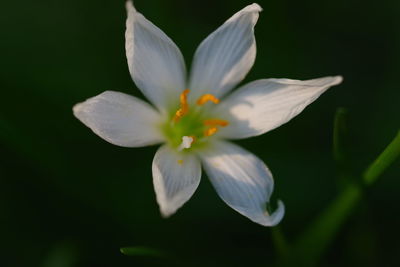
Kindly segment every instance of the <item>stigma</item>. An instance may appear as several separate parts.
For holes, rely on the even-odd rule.
[[[193,141],[194,143],[195,138],[192,136],[183,136],[182,139],[182,141],[178,148],[179,151],[182,151],[184,149],[189,149],[192,145]]]

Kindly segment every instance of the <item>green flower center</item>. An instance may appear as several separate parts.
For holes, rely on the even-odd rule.
[[[218,105],[219,99],[210,94],[205,94],[198,99],[194,107],[189,107],[187,96],[190,91],[187,89],[180,94],[180,107],[176,112],[169,114],[166,123],[162,125],[162,130],[171,146],[179,150],[186,151],[190,149],[197,149],[205,146],[210,137],[216,133],[220,127],[225,127],[229,125],[228,121],[214,118],[210,118],[209,113],[204,108],[200,108],[206,103],[211,102]]]

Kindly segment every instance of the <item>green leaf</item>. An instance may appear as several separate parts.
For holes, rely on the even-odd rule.
[[[167,253],[164,252],[159,250],[147,247],[141,246],[135,246],[133,247],[124,247],[120,248],[120,252],[125,255],[132,256],[142,256],[151,257],[164,258],[168,257]]]

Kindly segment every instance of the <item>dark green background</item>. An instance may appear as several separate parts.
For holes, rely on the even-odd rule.
[[[124,246],[147,246],[168,252],[183,266],[271,266],[276,258],[271,238],[271,229],[254,224],[225,205],[216,194],[206,177],[191,200],[170,219],[161,219],[152,186],[151,161],[157,147],[128,149],[111,145],[95,135],[72,115],[72,105],[107,90],[115,90],[142,97],[131,80],[126,63],[124,46],[125,14],[124,1],[43,0],[39,1],[3,1],[0,5],[0,91],[0,266],[128,266],[167,265],[168,260],[123,256],[118,249]],[[244,82],[268,77],[302,79],[340,74],[344,76],[344,83],[331,89],[290,123],[260,137],[237,142],[263,159],[273,172],[276,182],[272,205],[278,197],[286,203],[286,215],[281,224],[282,230],[292,241],[334,197],[340,189],[336,168],[331,154],[333,118],[336,107],[344,106],[349,109],[349,138],[350,166],[359,173],[383,150],[399,129],[400,107],[400,2],[395,0],[372,1],[350,0],[325,1],[317,0],[259,0],[259,4],[264,8],[256,27],[257,51],[256,63]],[[399,161],[396,161],[380,180],[367,191],[362,202],[343,226],[321,261],[321,266],[396,266],[400,252]],[[251,2],[246,1],[218,0],[189,1],[181,0],[135,0],[136,8],[169,35],[181,49],[188,65],[199,43],[233,14]]]

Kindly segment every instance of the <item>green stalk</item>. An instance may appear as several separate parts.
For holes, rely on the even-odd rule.
[[[338,165],[342,165],[346,163],[345,141],[345,137],[347,134],[347,113],[348,115],[347,109],[340,107],[342,108],[338,108],[335,114],[334,122],[333,137],[333,154],[334,158]]]
[[[289,249],[287,242],[280,227],[281,226],[276,226],[272,228],[271,227],[272,238],[277,256],[278,259],[283,259],[287,256]]]
[[[349,179],[342,191],[320,215],[315,219],[294,244],[290,252],[289,257],[280,261],[280,265],[287,266],[304,266],[311,267],[316,266],[325,251],[333,240],[335,236],[362,198],[362,193],[363,189],[361,185],[353,182],[356,179]],[[363,181],[366,185],[370,185],[377,180],[380,176],[395,160],[400,154],[400,131],[394,139],[378,157],[367,169],[364,173],[363,177]],[[334,153],[335,159],[341,161],[345,156],[342,149],[342,132],[339,128],[343,129],[344,123],[345,113],[339,109],[335,118],[334,141]],[[344,166],[339,164],[337,166]]]
[[[361,199],[362,191],[359,185],[349,183],[337,197],[332,202],[315,220],[305,232],[299,237],[298,242],[294,244],[293,251],[293,259],[290,263],[290,265],[296,263],[297,266],[305,266],[309,267],[316,266],[318,262],[338,231],[344,223],[351,213],[356,205]]]
[[[400,154],[400,130],[394,139],[378,157],[367,169],[364,173],[363,180],[366,185],[370,185],[374,183],[381,174],[393,163]]]

